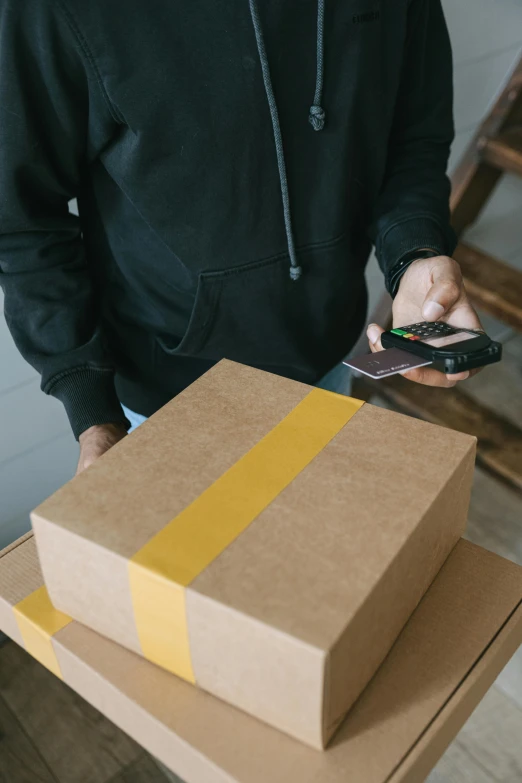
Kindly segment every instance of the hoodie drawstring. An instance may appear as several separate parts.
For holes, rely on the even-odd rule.
[[[323,130],[326,117],[324,109],[322,107],[322,100],[324,73],[324,29],[325,7],[325,0],[318,0],[317,37],[317,55],[316,78],[316,86],[313,105],[310,108],[309,121],[315,131]]]
[[[270,112],[273,129],[283,206],[284,219],[288,250],[290,261],[290,278],[296,282],[302,275],[302,267],[298,264],[294,237],[284,149],[278,111],[271,79],[269,66],[259,14],[257,0],[249,0],[250,11],[254,30],[261,67],[265,91]],[[313,104],[310,108],[309,121],[316,132],[323,129],[325,121],[325,113],[321,105],[324,79],[324,30],[325,0],[318,0],[317,41],[317,64],[316,87]]]

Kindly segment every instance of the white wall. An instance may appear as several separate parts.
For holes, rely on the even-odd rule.
[[[69,427],[62,405],[55,400],[43,395],[39,388],[39,376],[22,360],[15,347],[2,317],[0,323],[0,548],[27,530],[29,526],[28,515],[31,509],[69,479],[73,474],[78,449]],[[0,292],[0,305],[4,302]]]
[[[29,528],[28,511],[73,475],[78,447],[69,431],[65,416],[60,404],[40,393],[38,376],[20,358],[12,342],[4,321],[0,318],[0,547]],[[468,142],[475,128],[519,54],[522,46],[522,0],[443,0],[453,40],[456,66],[455,75],[457,136],[452,157],[452,164],[457,159]],[[522,268],[522,182],[510,178],[501,186],[478,225],[470,232],[469,239],[485,249]],[[376,301],[383,289],[380,273],[372,262],[369,272],[372,303]],[[491,320],[491,329],[500,328]]]

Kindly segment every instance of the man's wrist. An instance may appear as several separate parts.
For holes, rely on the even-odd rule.
[[[410,251],[402,256],[392,269],[389,276],[389,292],[394,299],[398,291],[401,280],[408,268],[417,260],[432,258],[441,254],[438,251],[431,248],[421,248],[416,250]]]
[[[113,437],[117,438],[127,434],[127,428],[122,422],[108,423],[94,425],[83,431],[78,438],[80,445],[87,440],[91,438],[96,438],[102,435],[112,438]]]
[[[126,418],[115,390],[113,371],[108,368],[102,368],[82,367],[63,374],[58,378],[54,379],[44,390],[61,401],[64,405],[75,437],[79,440],[79,435],[94,425],[115,424],[128,428],[130,424]]]

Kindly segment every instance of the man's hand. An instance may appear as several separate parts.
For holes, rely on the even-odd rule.
[[[80,473],[112,447],[126,436],[127,432],[121,425],[109,424],[92,426],[82,433],[79,438],[80,448],[80,455],[76,475]]]
[[[476,329],[482,329],[479,319],[468,298],[464,286],[460,267],[456,261],[445,256],[416,260],[408,267],[401,280],[398,292],[393,303],[393,327],[405,326],[423,321],[444,321],[458,327]],[[424,367],[404,373],[404,377],[422,384],[444,387],[452,387],[459,381],[467,378],[476,371],[447,375],[428,367]],[[383,350],[380,337],[384,330],[376,324],[371,324],[367,331],[371,352]]]

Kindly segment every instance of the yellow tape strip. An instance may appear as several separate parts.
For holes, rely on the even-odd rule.
[[[36,659],[58,677],[63,679],[57,657],[51,640],[52,636],[71,622],[71,618],[55,609],[50,600],[46,588],[41,587],[14,606],[13,611],[27,651]]]
[[[195,681],[191,661],[185,606],[185,588],[249,526],[253,521],[298,475],[324,448],[362,406],[361,401],[315,388],[268,434],[140,550],[129,562],[130,586],[138,634],[144,657],[191,682]]]

